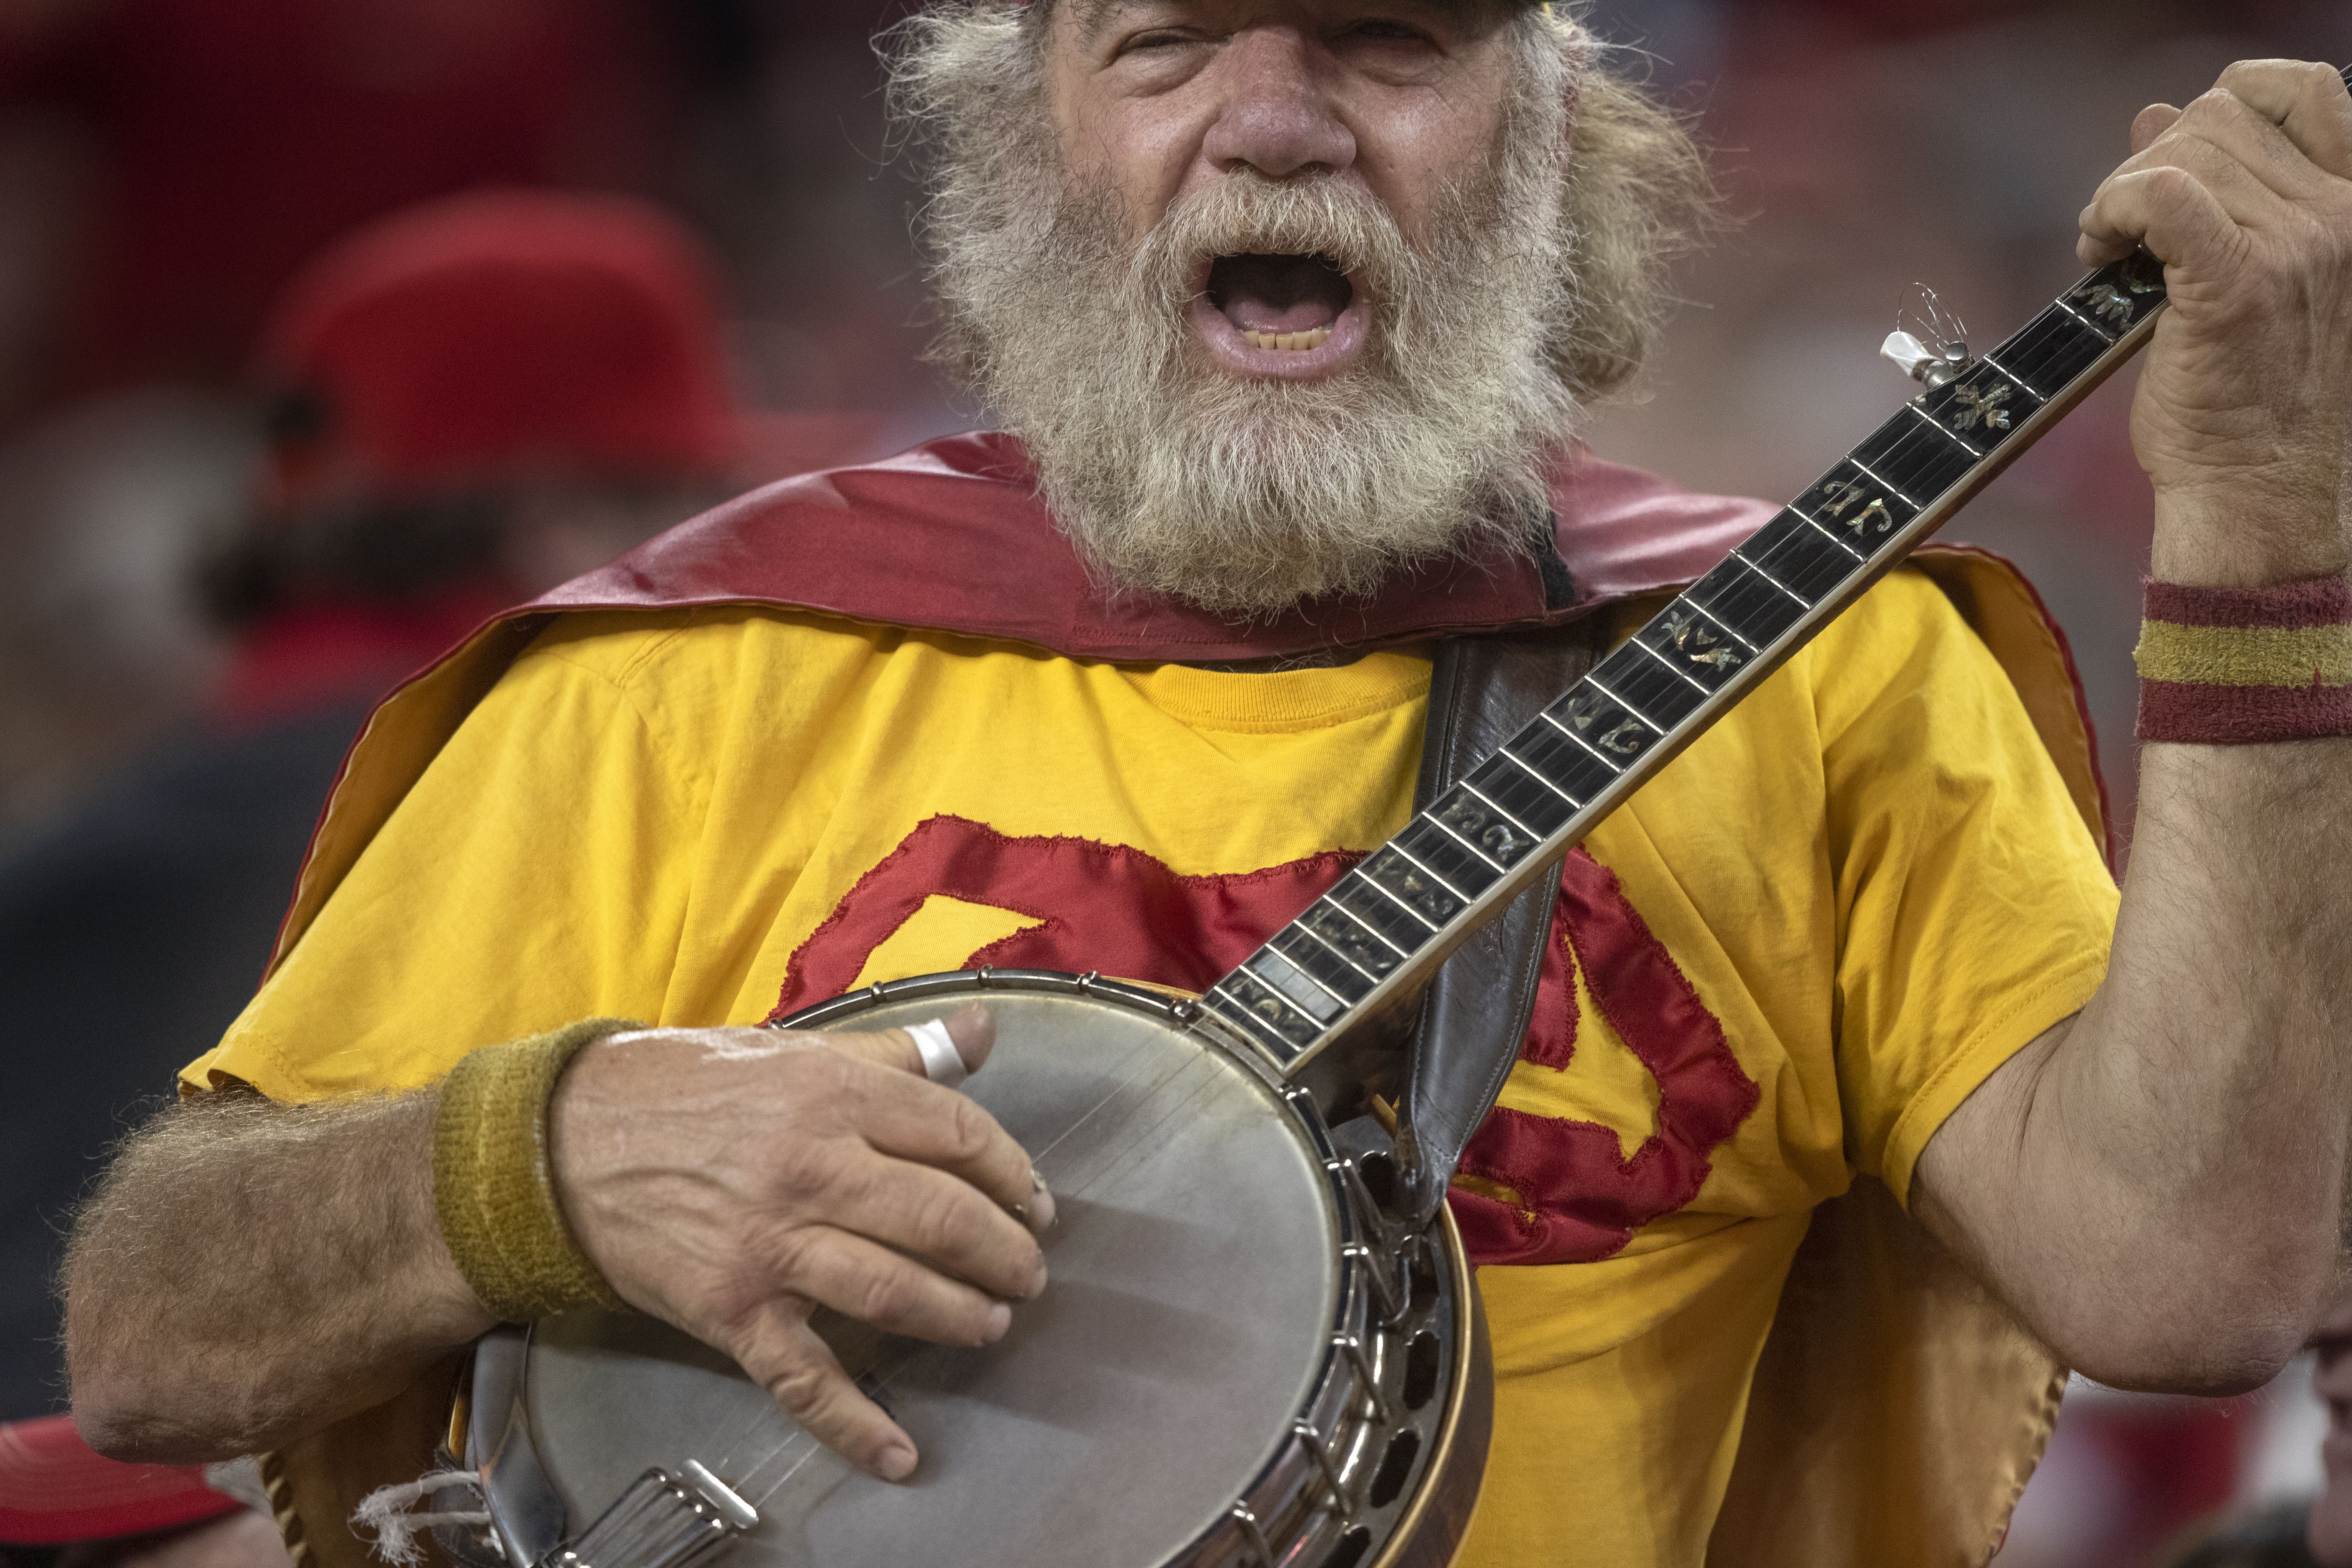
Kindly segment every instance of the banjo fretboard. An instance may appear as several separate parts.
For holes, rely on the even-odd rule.
[[[1209,991],[1203,1006],[1259,1046],[1286,1075],[1294,1075],[1345,1030],[1411,1003],[1435,967],[1477,926],[1507,906],[1633,792],[1930,533],[2144,343],[2166,300],[2160,264],[2143,253],[2089,274],[1998,348],[1973,357],[1954,379],[1914,399],[1564,694]]]

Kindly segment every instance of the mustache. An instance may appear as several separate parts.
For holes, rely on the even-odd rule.
[[[1144,291],[1164,305],[1182,303],[1199,292],[1213,259],[1228,255],[1311,255],[1325,258],[1377,300],[1396,298],[1420,279],[1420,260],[1391,210],[1370,193],[1334,175],[1276,181],[1250,171],[1238,171],[1178,199],[1143,237],[1135,253],[1133,276]]]

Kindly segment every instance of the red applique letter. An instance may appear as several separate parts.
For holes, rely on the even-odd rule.
[[[1549,1067],[1565,1067],[1573,1051],[1576,1008],[1570,950],[1603,1017],[1655,1078],[1661,1092],[1656,1131],[1628,1157],[1621,1158],[1617,1133],[1596,1123],[1537,1116],[1498,1106],[1470,1142],[1459,1169],[1514,1191],[1528,1209],[1458,1187],[1449,1195],[1471,1257],[1478,1264],[1539,1264],[1601,1259],[1622,1248],[1636,1228],[1692,1201],[1710,1171],[1712,1152],[1736,1131],[1759,1103],[1759,1090],[1732,1055],[1718,1022],[1625,897],[1616,877],[1580,848],[1565,863],[1554,934],[1539,980],[1534,1019],[1522,1057]]]
[[[1330,852],[1245,874],[1181,876],[1141,850],[1073,837],[1004,836],[979,822],[943,814],[927,819],[857,883],[792,956],[772,1019],[845,992],[854,984],[874,951],[935,894],[1013,911],[1042,921],[971,953],[963,965],[1057,969],[1204,990],[1307,906],[1360,857],[1354,853]]]

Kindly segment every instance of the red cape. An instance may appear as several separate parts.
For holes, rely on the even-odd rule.
[[[1147,663],[1228,661],[1422,641],[1454,634],[1566,623],[1601,606],[1686,585],[1775,512],[1768,502],[1686,493],[1659,477],[1569,448],[1551,472],[1557,561],[1502,552],[1399,573],[1373,598],[1318,600],[1273,619],[1238,624],[1160,595],[1103,589],[1089,574],[1043,505],[1024,447],[1009,435],[979,432],[941,438],[881,462],[809,474],[771,484],[689,521],[611,564],[490,620],[451,653],[392,693],[364,726],[319,823],[272,964],[283,958],[366,844],[467,713],[556,614],[752,605],[1024,644],[1062,657]],[[2104,801],[2070,652],[2032,590],[2005,560],[1964,546],[1927,546],[1913,559],[1944,587],[2009,672],[2094,833],[2105,835]]]
[[[1029,645],[1067,657],[1141,661],[1220,661],[1288,655],[1332,646],[1359,647],[1572,618],[1596,605],[1694,578],[1773,513],[1764,502],[1683,493],[1655,476],[1572,452],[1552,475],[1559,551],[1574,595],[1548,595],[1539,563],[1524,554],[1453,561],[1397,575],[1375,599],[1320,601],[1270,620],[1239,625],[1159,595],[1102,592],[1042,506],[1024,447],[1009,435],[975,433],[942,438],[882,462],[801,476],[758,489],[692,521],[528,606],[535,610],[759,602],[818,611],[860,621],[941,629]]]

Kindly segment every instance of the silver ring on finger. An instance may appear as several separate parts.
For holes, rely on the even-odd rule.
[[[958,1088],[970,1075],[943,1020],[932,1019],[908,1026],[908,1032],[913,1039],[921,1059],[925,1075],[932,1082],[950,1089]]]

